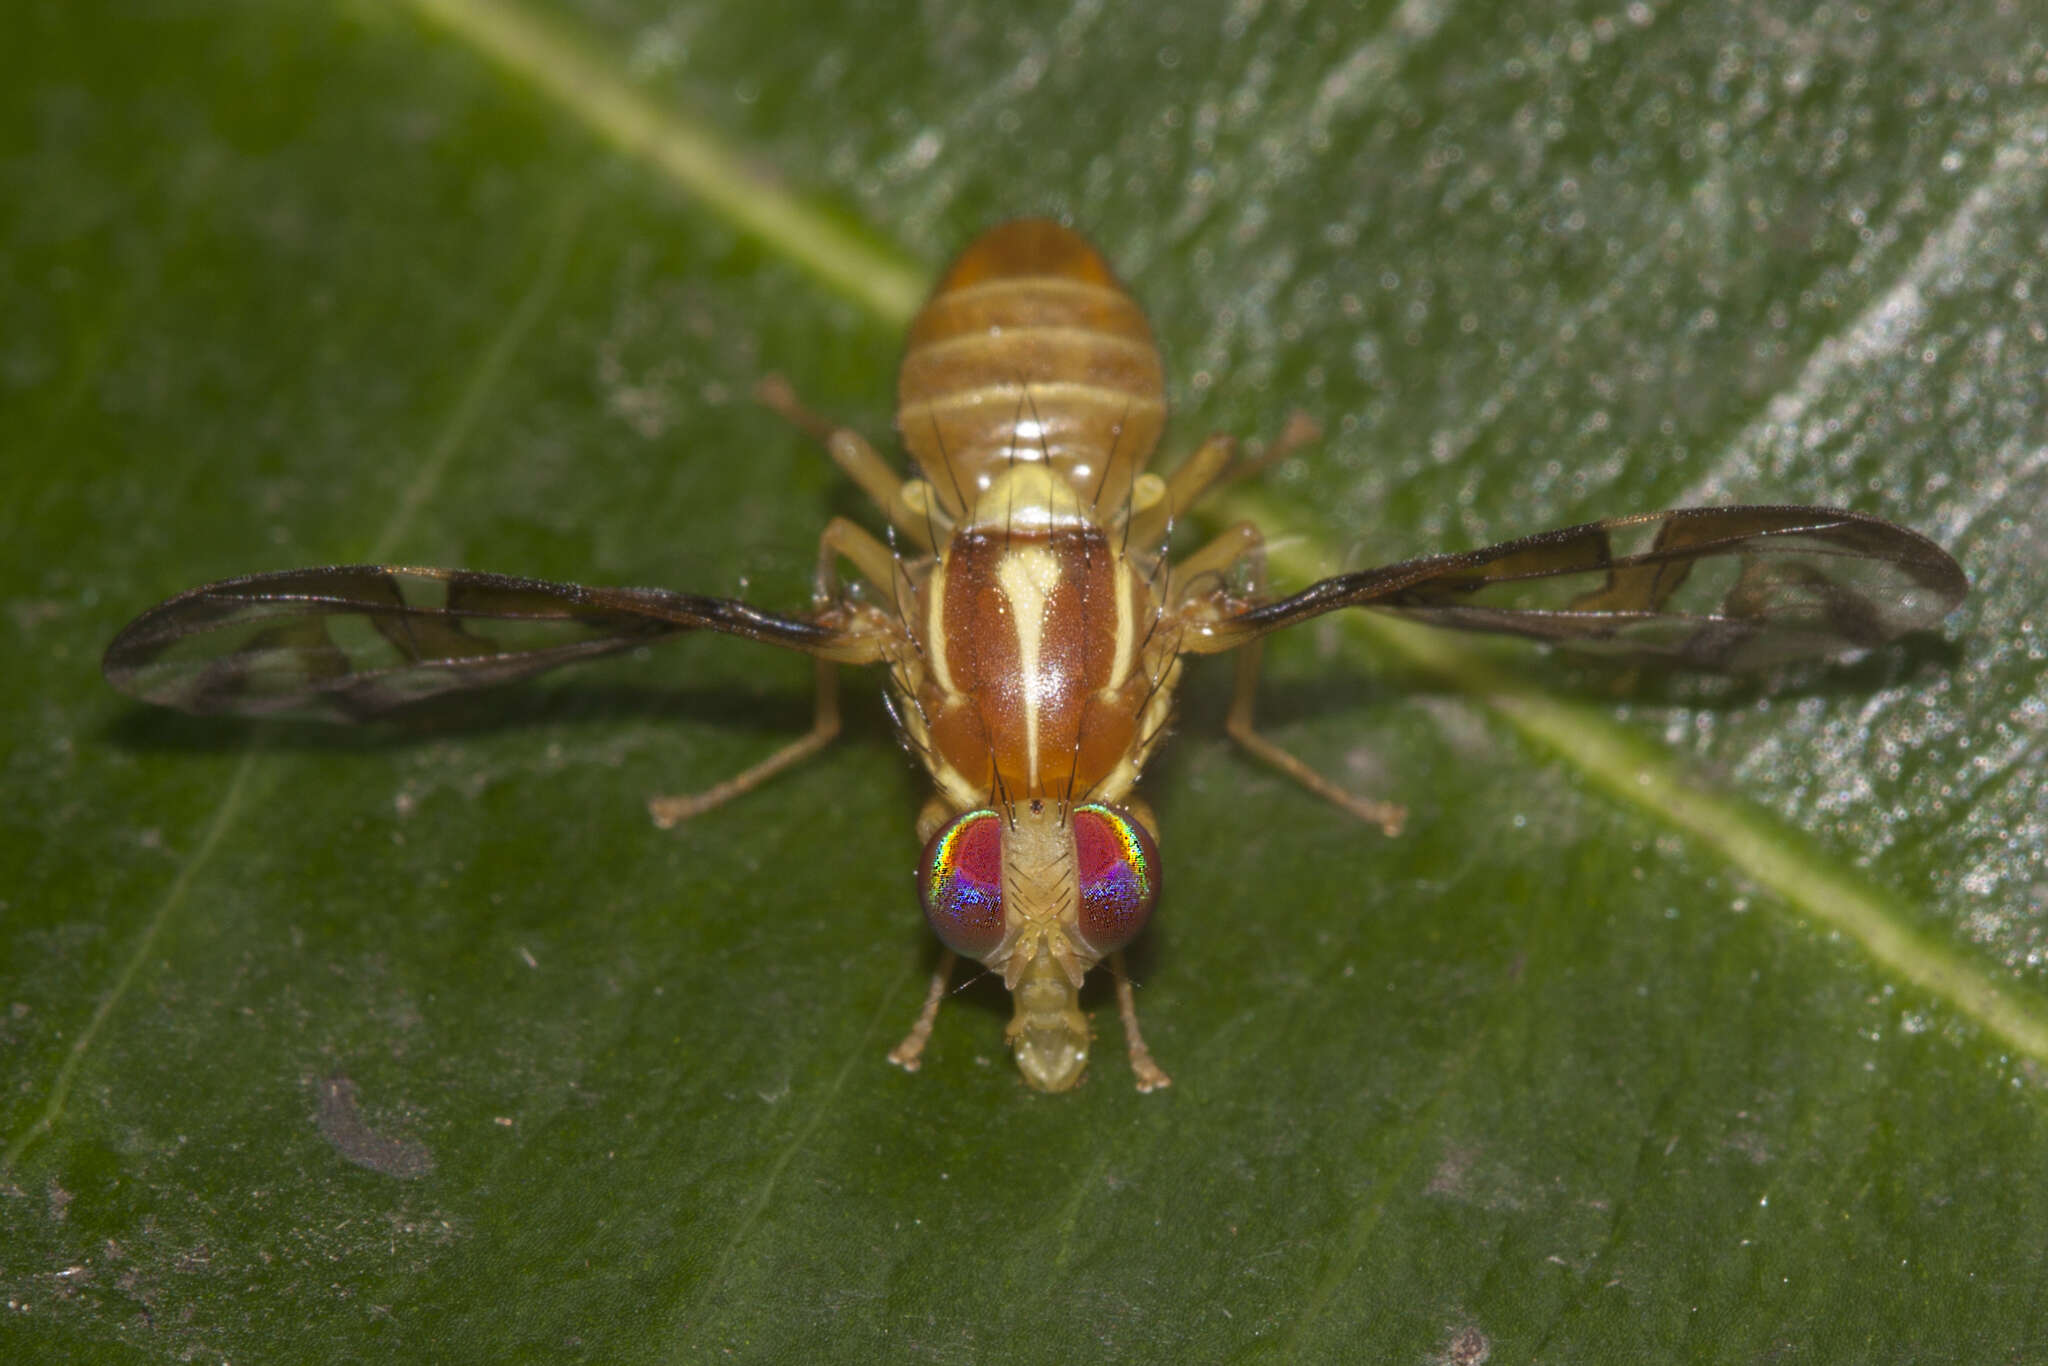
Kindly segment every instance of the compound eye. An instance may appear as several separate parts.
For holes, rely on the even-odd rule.
[[[1077,929],[1089,948],[1105,955],[1126,946],[1145,927],[1156,901],[1159,883],[1159,858],[1152,838],[1138,822],[1117,808],[1090,803],[1074,809],[1072,820],[1080,892]]]
[[[927,845],[920,868],[919,889],[924,912],[931,929],[950,950],[978,960],[997,949],[1003,939],[1005,924],[1002,896],[1002,821],[992,809],[965,813],[941,829]]]

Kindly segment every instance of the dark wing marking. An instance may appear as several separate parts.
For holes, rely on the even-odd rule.
[[[1934,627],[1968,592],[1963,571],[1944,550],[1919,534],[1862,513],[1811,507],[1751,506],[1687,509],[1608,520],[1525,537],[1495,546],[1331,577],[1285,599],[1244,609],[1211,625],[1193,624],[1188,648],[1207,653],[1342,607],[1368,607],[1439,627],[1510,634],[1625,655],[1663,657],[1692,668],[1737,671],[1869,648],[1911,631]]]
[[[169,599],[137,617],[110,643],[103,660],[104,675],[117,689],[142,700],[195,713],[297,714],[359,720],[438,693],[502,683],[693,630],[715,630],[852,663],[872,662],[882,651],[875,631],[765,613],[738,602],[642,588],[594,588],[458,570],[339,565],[255,575],[213,583]]]

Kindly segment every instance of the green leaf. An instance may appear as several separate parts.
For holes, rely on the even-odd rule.
[[[0,920],[0,1359],[38,1360],[2028,1360],[2042,1355],[2048,1038],[2043,501],[2048,495],[2048,52],[2026,6],[1124,6],[1061,12],[436,0],[188,5],[29,0],[0,53],[0,402],[8,653]],[[1030,1094],[1003,1053],[1003,997],[982,981],[949,1001],[919,1075],[886,1065],[935,955],[908,888],[920,788],[865,680],[848,677],[850,735],[803,770],[668,833],[649,827],[643,799],[726,778],[807,723],[808,664],[735,640],[695,640],[363,731],[196,720],[139,710],[99,682],[97,655],[125,619],[172,591],[237,572],[378,558],[803,603],[817,532],[832,514],[874,519],[824,457],[745,397],[772,370],[819,408],[885,436],[902,322],[930,271],[982,226],[1024,212],[1065,215],[1102,244],[1151,311],[1173,376],[1176,452],[1212,428],[1266,438],[1298,408],[1328,433],[1218,511],[1261,520],[1287,577],[1697,501],[1831,502],[1911,523],[1953,548],[1976,585],[1947,638],[1764,686],[1632,676],[1345,618],[1269,648],[1263,724],[1327,774],[1413,813],[1392,842],[1247,761],[1219,738],[1229,667],[1194,669],[1177,739],[1147,778],[1164,824],[1168,898],[1136,964],[1148,1037],[1176,1086],[1136,1095],[1099,990],[1097,1062],[1076,1094]]]

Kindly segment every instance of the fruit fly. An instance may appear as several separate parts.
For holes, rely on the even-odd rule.
[[[1078,992],[1089,969],[1108,961],[1138,1089],[1169,1084],[1143,1042],[1121,953],[1153,914],[1162,882],[1158,818],[1133,789],[1168,728],[1184,656],[1238,651],[1236,686],[1225,729],[1254,756],[1392,834],[1403,810],[1343,790],[1255,730],[1253,704],[1262,635],[1337,609],[1366,608],[1441,627],[1503,633],[1723,671],[1858,651],[1939,622],[1967,593],[1958,564],[1923,536],[1863,513],[1793,505],[1694,508],[1613,519],[1333,577],[1282,598],[1264,592],[1262,535],[1241,522],[1175,562],[1167,536],[1203,494],[1240,471],[1231,439],[1212,436],[1164,478],[1145,469],[1167,415],[1162,360],[1143,312],[1084,238],[1051,221],[1021,220],[991,229],[964,250],[913,322],[900,372],[897,427],[917,471],[905,480],[860,435],[807,413],[783,384],[764,385],[765,399],[821,439],[835,461],[879,506],[888,540],[840,517],[823,529],[810,609],[788,614],[663,589],[577,586],[461,570],[350,565],[267,573],[205,585],[143,612],[108,647],[103,670],[119,690],[191,712],[365,719],[433,694],[503,682],[703,629],[806,652],[817,659],[815,719],[809,732],[741,774],[693,796],[652,798],[649,811],[664,828],[716,806],[816,752],[839,731],[838,666],[882,665],[898,732],[934,785],[917,821],[919,900],[944,948],[919,1019],[890,1059],[915,1071],[959,955],[997,972],[1014,998],[1007,1038],[1030,1086],[1062,1092],[1084,1075],[1091,1037]]]

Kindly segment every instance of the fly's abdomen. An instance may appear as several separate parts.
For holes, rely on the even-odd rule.
[[[904,443],[956,518],[964,515],[996,476],[1016,462],[1047,461],[1078,491],[1081,502],[1105,520],[1121,507],[1159,436],[1165,417],[1164,370],[1145,316],[1092,245],[1055,222],[1034,219],[1009,222],[981,235],[956,260],[912,325],[900,374],[898,424]]]

